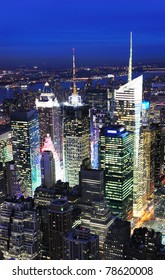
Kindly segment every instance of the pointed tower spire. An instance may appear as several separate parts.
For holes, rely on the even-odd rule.
[[[132,79],[132,32],[130,32],[130,51],[129,64],[128,77],[128,81],[129,83]]]
[[[74,53],[75,49],[73,47],[73,95],[76,96],[77,94],[76,81],[75,82],[76,77],[75,76],[76,71],[75,68],[76,70],[75,65],[75,51]]]

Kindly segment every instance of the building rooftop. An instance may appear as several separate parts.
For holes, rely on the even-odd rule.
[[[110,126],[103,127],[101,130],[101,135],[109,137],[116,137],[116,138],[120,137],[124,137],[130,133],[132,133],[127,131],[126,130],[125,126],[119,125],[108,125]]]
[[[33,117],[36,112],[37,114],[37,111],[36,110],[32,110],[30,111],[18,111],[11,113],[11,120],[14,121],[26,121],[24,122],[30,121]]]

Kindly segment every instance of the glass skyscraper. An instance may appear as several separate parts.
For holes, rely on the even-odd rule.
[[[16,167],[18,178],[21,184],[21,189],[22,193],[26,196],[32,196],[36,188],[41,185],[41,178],[40,155],[40,144],[38,118],[38,113],[34,110],[24,112],[15,112],[11,114],[11,125],[13,141],[13,157],[16,164]]]
[[[85,105],[79,104],[75,106],[73,104],[64,105],[63,114],[63,129],[64,145],[63,149],[64,153],[64,181],[68,181],[71,187],[79,184],[79,173],[81,164],[83,160],[90,157],[90,124],[89,111],[89,107]]]
[[[116,124],[124,125],[128,131],[132,131],[134,134],[134,148],[133,175],[133,217],[141,217],[146,209],[147,203],[146,189],[145,172],[145,164],[143,152],[144,150],[143,144],[142,121],[142,94],[143,76],[140,76],[135,79],[122,86],[117,90],[115,90],[114,98],[115,104],[114,119]]]
[[[38,112],[39,125],[40,139],[40,146],[42,149],[45,144],[45,139],[48,135],[51,139],[54,146],[53,150],[53,154],[55,161],[55,166],[56,180],[63,180],[62,163],[62,125],[61,108],[55,95],[49,85],[50,84],[46,82],[45,84],[42,92],[39,99],[36,99],[36,105]]]
[[[100,136],[100,159],[101,167],[105,173],[105,196],[108,202],[112,214],[120,216],[122,218],[129,220],[132,216],[132,205],[133,183],[133,133],[126,131],[125,127],[117,125],[113,125],[106,127],[102,128]]]

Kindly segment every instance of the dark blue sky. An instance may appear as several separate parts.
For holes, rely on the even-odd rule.
[[[70,0],[1,0],[0,27],[0,68],[5,65],[29,63],[33,65],[44,63],[59,66],[71,65],[72,48],[76,48],[76,61],[78,66],[127,64],[129,53],[129,32],[133,31],[133,59],[134,63],[157,62],[165,62],[165,0]]]

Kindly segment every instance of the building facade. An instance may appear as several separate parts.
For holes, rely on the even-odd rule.
[[[100,136],[100,164],[105,173],[105,196],[108,202],[108,204],[112,213],[124,219],[130,220],[132,217],[133,181],[133,133],[126,131],[125,126],[113,125],[102,128]]]
[[[39,134],[38,115],[36,111],[32,110],[33,111],[21,112],[15,112],[11,114],[11,125],[13,141],[13,156],[16,166],[17,174],[19,179],[21,183],[21,192],[26,196],[32,196],[36,188],[41,185],[41,179],[40,156],[40,147],[39,140],[40,142]]]
[[[80,226],[78,226],[69,233],[66,238],[66,258],[70,260],[98,260],[99,258],[99,236],[90,233],[90,229]]]
[[[130,81],[126,84],[122,86],[117,90],[115,90],[114,97],[115,106],[114,117],[115,123],[120,125],[124,125],[128,131],[132,131],[134,134],[134,150],[133,173],[133,217],[141,217],[143,214],[147,206],[146,184],[145,179],[145,169],[144,150],[144,146],[142,128],[142,92],[143,78],[144,77],[140,76],[135,79]]]
[[[36,106],[38,113],[39,124],[40,138],[40,145],[41,149],[44,147],[45,143],[45,138],[46,138],[48,134],[54,146],[54,151],[53,155],[55,160],[56,172],[56,177],[58,181],[59,179],[63,180],[62,165],[62,125],[61,108],[52,90],[47,82],[45,84],[42,92],[39,99],[36,99]]]
[[[79,173],[82,162],[85,158],[90,158],[90,127],[89,110],[88,106],[80,104],[76,105],[72,104],[67,104],[69,105],[64,105],[63,112],[63,129],[64,145],[63,149],[64,165],[64,181],[67,181],[71,187],[78,185],[79,181]]]

